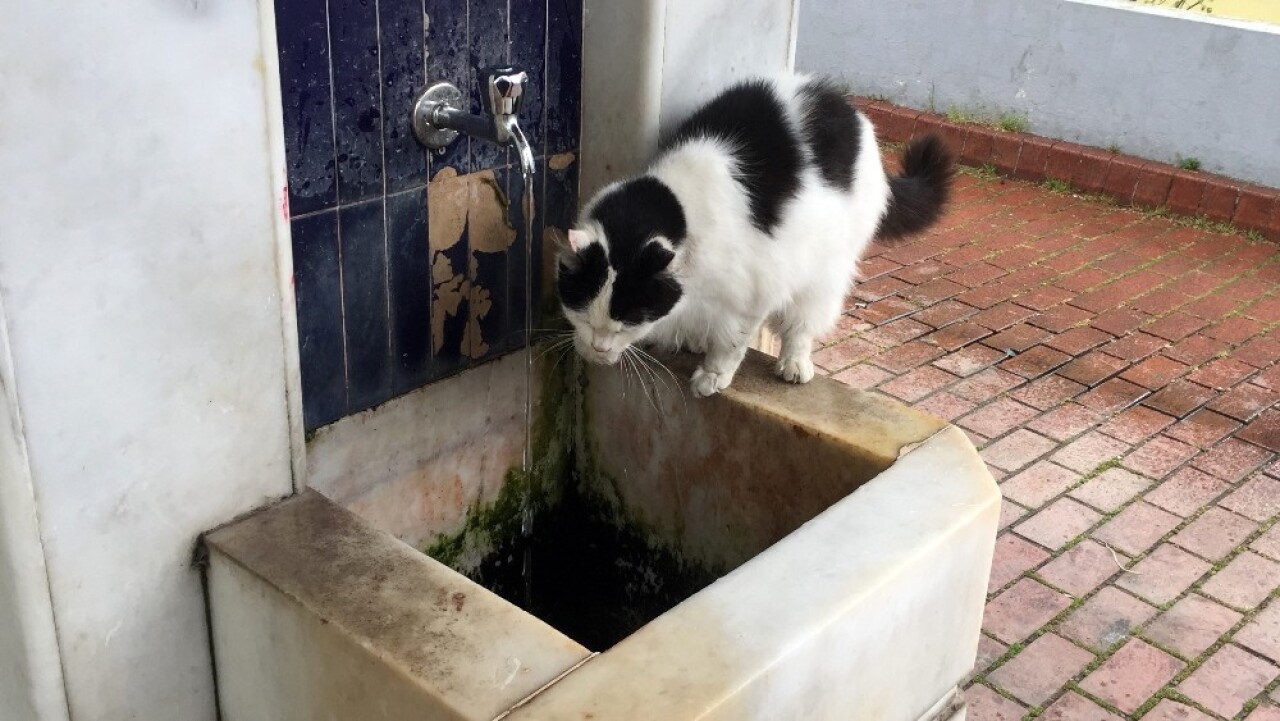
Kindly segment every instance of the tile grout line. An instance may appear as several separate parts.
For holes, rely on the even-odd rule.
[[[333,39],[330,8],[331,0],[325,0],[325,15],[331,115],[334,169],[335,211],[334,223],[337,248],[339,304],[339,313],[342,341],[343,373],[343,415],[350,408],[350,363],[347,345],[347,328],[345,308],[345,275],[343,271],[342,223],[340,213],[342,197],[338,156],[335,76],[333,66]]]
[[[377,74],[379,113],[379,139],[381,158],[381,193],[383,260],[384,315],[386,324],[387,360],[388,365],[386,377],[387,390],[379,395],[386,395],[394,385],[396,350],[396,339],[393,330],[391,288],[391,257],[389,245],[388,188],[388,177],[386,139],[387,113],[384,89],[383,51],[381,27],[380,0],[374,0],[374,19],[378,69]]]

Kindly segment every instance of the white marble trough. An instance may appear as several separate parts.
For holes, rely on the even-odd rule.
[[[221,710],[227,721],[462,719],[470,721],[782,720],[903,721],[964,718],[963,702],[955,690],[973,666],[999,511],[999,491],[963,432],[894,402],[824,379],[796,388],[773,379],[765,356],[752,353],[732,388],[719,397],[699,401],[668,390],[653,400],[605,368],[588,373],[581,400],[581,443],[592,455],[594,488],[660,543],[724,575],[608,649],[588,649],[496,595],[313,490],[209,534],[208,591]]]

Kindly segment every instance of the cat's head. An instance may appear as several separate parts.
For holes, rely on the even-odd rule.
[[[615,364],[629,346],[644,339],[655,323],[673,311],[685,293],[679,275],[681,248],[687,231],[682,206],[669,188],[656,179],[646,176],[608,186],[586,206],[582,222],[568,233],[568,247],[561,252],[557,272],[558,291],[565,315],[574,328],[576,351],[591,363]]]

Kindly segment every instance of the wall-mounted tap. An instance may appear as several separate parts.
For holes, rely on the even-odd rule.
[[[455,85],[447,82],[435,82],[420,96],[413,109],[412,122],[415,135],[419,142],[428,148],[437,149],[447,146],[462,133],[502,145],[513,145],[520,156],[521,170],[528,175],[533,175],[535,166],[533,152],[517,120],[528,73],[513,67],[503,66],[480,70],[482,103],[486,116],[473,115],[462,109],[463,95]]]

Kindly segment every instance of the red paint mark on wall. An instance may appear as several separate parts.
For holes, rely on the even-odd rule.
[[[287,221],[290,218],[289,209],[288,188],[287,184],[282,187],[281,202],[282,217]]]

